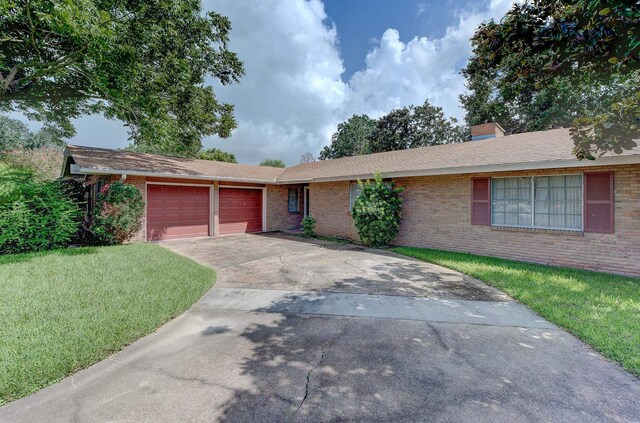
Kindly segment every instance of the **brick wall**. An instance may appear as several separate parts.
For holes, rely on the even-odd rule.
[[[527,176],[576,173],[587,171],[614,171],[615,185],[615,233],[608,234],[505,228],[471,225],[470,205],[471,178],[479,176],[493,176],[489,174],[460,175],[402,178],[395,181],[397,185],[404,186],[404,216],[396,244],[465,252],[572,267],[578,267],[617,273],[640,274],[640,166],[597,167],[586,169],[565,169],[519,172],[503,172],[499,176]],[[349,211],[349,182],[311,184],[310,210],[313,216],[318,220],[317,232],[323,235],[332,235],[350,239],[358,239]]]
[[[316,232],[321,235],[332,236],[348,239],[358,239],[358,237],[349,208],[349,188],[350,184],[347,180],[343,182],[313,183],[309,184],[309,214],[317,220],[316,228]]]
[[[303,215],[303,187],[299,185],[271,185],[267,187],[267,217],[266,215],[267,224],[266,231],[273,231],[297,228],[300,226]],[[288,188],[295,188],[299,190],[299,213],[288,213]]]

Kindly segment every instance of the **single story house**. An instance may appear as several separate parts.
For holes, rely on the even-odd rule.
[[[143,229],[135,238],[140,241],[284,230],[298,227],[304,215],[311,215],[317,220],[316,233],[350,239],[358,239],[350,211],[358,192],[357,179],[370,179],[375,171],[404,188],[403,218],[396,244],[466,252],[536,262],[636,275],[640,275],[640,146],[621,154],[609,153],[593,161],[576,159],[572,152],[573,143],[568,128],[505,136],[498,124],[484,124],[472,128],[472,141],[314,162],[290,167],[286,169],[200,160],[69,145],[65,151],[63,176],[82,175],[97,188],[105,182],[120,180],[138,187],[146,203]]]

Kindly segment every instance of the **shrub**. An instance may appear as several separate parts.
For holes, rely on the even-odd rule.
[[[395,188],[394,183],[388,184],[382,181],[380,174],[376,174],[374,183],[358,181],[360,188],[360,193],[355,202],[352,214],[357,231],[363,243],[374,247],[379,247],[387,245],[397,237],[402,213],[402,199],[400,195],[402,188]]]
[[[3,187],[0,197],[0,254],[9,254],[65,247],[77,232],[81,222],[82,214],[79,206],[68,195],[61,181],[36,181],[31,174],[23,170],[19,170],[3,165],[0,169],[0,181]]]
[[[302,219],[301,225],[303,234],[308,237],[314,237],[316,236],[315,231],[315,226],[317,222],[316,219],[311,216],[307,216]]]
[[[141,221],[143,214],[144,204],[141,193],[134,186],[116,181],[115,183],[104,185],[97,196],[96,202],[95,213],[91,227],[92,231],[98,240],[106,244],[115,244],[122,243],[130,239],[141,228]]]

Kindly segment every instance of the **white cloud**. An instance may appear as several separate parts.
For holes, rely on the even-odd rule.
[[[255,163],[265,158],[283,158],[289,165],[297,164],[301,154],[307,151],[317,154],[327,144],[337,124],[355,113],[365,113],[377,117],[395,108],[411,104],[422,104],[426,98],[434,105],[442,106],[446,114],[462,119],[464,114],[459,105],[458,96],[465,91],[464,78],[458,73],[472,51],[469,40],[477,26],[486,19],[502,17],[512,2],[507,0],[495,0],[482,11],[470,10],[460,13],[457,24],[448,28],[442,38],[432,39],[421,37],[403,43],[397,30],[388,28],[379,40],[373,41],[373,46],[366,58],[366,68],[354,74],[346,84],[339,77],[344,71],[337,44],[340,30],[327,25],[323,5],[319,0],[266,2],[222,0],[215,3],[216,10],[230,17],[233,27],[231,48],[245,61],[247,74],[239,84],[218,89],[221,98],[235,105],[238,125],[231,138],[206,143],[235,153],[241,161]]]
[[[337,35],[335,27],[326,24],[327,17],[320,1],[283,0],[278,2],[258,2],[251,0],[223,0],[204,4],[229,17],[233,25],[230,47],[245,63],[246,74],[239,84],[217,88],[218,97],[234,105],[238,126],[229,140],[211,139],[204,143],[235,153],[242,161],[256,163],[265,158],[282,158],[290,165],[297,164],[301,154],[308,151],[316,154],[335,128],[337,112],[344,103],[348,88],[340,77],[344,70],[337,46]]]
[[[481,12],[463,12],[460,16],[457,25],[447,28],[445,35],[438,39],[420,38],[416,37],[405,43],[400,40],[400,33],[395,29],[390,28],[385,31],[378,45],[373,48],[367,56],[365,69],[354,74],[349,82],[350,90],[345,109],[355,113],[367,113],[373,116],[378,116],[392,109],[410,104],[421,104],[427,98],[433,105],[442,106],[446,114],[461,119],[465,115],[458,102],[458,96],[465,91],[464,79],[459,72],[471,53],[470,38],[479,24],[488,19],[501,17],[511,5],[511,1],[497,0],[491,3],[488,9]]]

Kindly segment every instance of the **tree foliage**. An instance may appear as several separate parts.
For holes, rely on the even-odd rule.
[[[232,163],[238,163],[236,158],[234,154],[220,150],[221,149],[212,148],[200,151],[196,157],[199,159]]]
[[[355,226],[361,240],[364,244],[376,247],[386,246],[397,237],[402,216],[402,200],[401,193],[404,188],[396,188],[393,183],[383,182],[380,174],[376,174],[374,182],[366,181],[358,181],[360,188],[360,193],[356,199],[352,212]]]
[[[460,98],[467,111],[467,123],[472,125],[492,120],[498,121],[512,131],[543,129],[553,125],[571,125],[577,158],[592,158],[595,154],[613,150],[619,153],[636,145],[633,140],[640,136],[640,92],[638,88],[640,84],[640,5],[635,2],[596,0],[575,0],[566,2],[536,0],[522,3],[516,3],[500,22],[490,21],[480,26],[472,38],[473,54],[464,72],[471,93]]]
[[[338,124],[337,130],[332,136],[330,145],[324,147],[319,156],[320,160],[325,160],[364,154],[368,153],[368,147],[370,138],[376,124],[376,120],[366,115],[353,115],[346,121]]]
[[[279,159],[264,159],[260,164],[260,166],[274,167],[281,168],[285,168],[286,166],[285,162]]]
[[[0,2],[0,110],[20,111],[67,136],[74,135],[72,119],[91,113],[101,113],[106,117],[123,121],[135,143],[156,145],[168,152],[192,155],[200,151],[200,137],[215,134],[226,138],[235,126],[233,106],[219,101],[207,81],[210,77],[223,84],[237,82],[244,72],[241,61],[227,48],[231,26],[227,18],[213,12],[201,13],[200,0],[161,0],[137,1],[95,0],[59,1],[33,0]]]
[[[35,132],[33,132],[21,121],[0,115],[0,151],[5,151],[21,149],[35,149],[45,147],[61,147],[65,145],[60,133],[49,127],[45,127]]]
[[[410,106],[394,110],[377,120],[376,125],[370,136],[368,152],[380,152],[423,147],[433,145],[461,142],[467,139],[466,129],[458,125],[455,118],[447,119],[444,115],[442,108],[433,106],[426,100],[422,106]]]
[[[468,137],[467,129],[457,123],[456,119],[447,119],[442,109],[426,101],[422,106],[410,106],[393,110],[378,119],[373,119],[366,115],[354,115],[346,121],[338,125],[337,131],[333,134],[331,144],[324,147],[320,154],[321,160],[338,158],[371,153],[413,148],[465,141]]]

